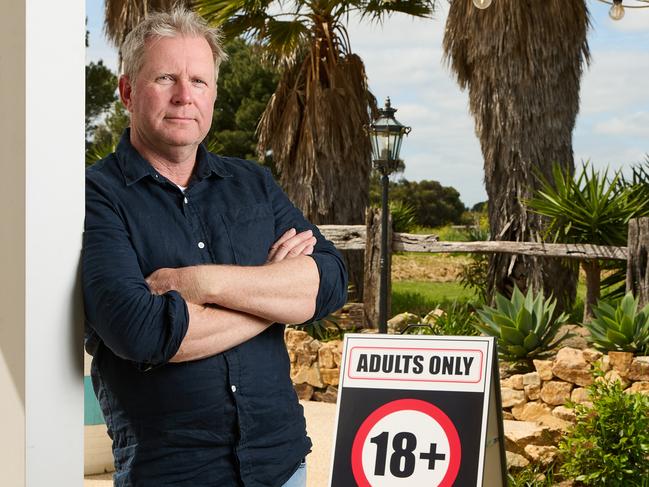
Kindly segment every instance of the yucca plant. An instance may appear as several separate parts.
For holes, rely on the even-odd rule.
[[[485,334],[496,337],[498,341],[499,354],[503,360],[514,362],[529,362],[533,359],[547,354],[569,335],[565,334],[557,338],[559,328],[567,321],[568,315],[563,313],[555,317],[556,300],[552,298],[546,299],[542,293],[534,294],[530,289],[525,296],[516,286],[509,300],[498,292],[495,297],[496,308],[485,305],[476,311],[483,322],[474,323],[475,327]]]
[[[615,307],[605,301],[600,301],[593,309],[595,317],[591,322],[583,324],[591,333],[590,340],[595,347],[604,351],[621,351],[632,352],[638,355],[649,355],[649,303],[638,312],[638,300],[633,297],[632,293],[627,293]]]

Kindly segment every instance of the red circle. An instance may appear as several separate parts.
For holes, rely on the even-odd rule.
[[[370,414],[361,425],[353,441],[351,459],[352,471],[358,487],[372,487],[365,474],[362,464],[362,452],[364,443],[375,424],[389,414],[404,410],[412,410],[421,412],[431,417],[442,427],[448,439],[450,447],[450,457],[448,470],[442,480],[437,487],[452,487],[459,471],[461,459],[461,446],[459,436],[453,423],[443,411],[429,402],[416,399],[400,399],[385,404]]]

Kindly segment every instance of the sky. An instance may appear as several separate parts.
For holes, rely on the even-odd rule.
[[[401,155],[406,164],[405,172],[392,178],[404,177],[409,180],[431,179],[457,189],[464,204],[468,206],[487,199],[483,179],[483,159],[474,129],[474,121],[468,110],[468,94],[460,89],[442,58],[442,38],[448,10],[448,2],[441,0],[433,19],[416,20],[397,13],[381,25],[362,23],[352,18],[348,25],[351,47],[364,61],[371,91],[381,103],[389,96],[399,121],[413,129],[403,143]],[[633,164],[642,162],[649,153],[649,9],[627,9],[623,20],[615,22],[608,17],[609,6],[597,0],[588,0],[592,24],[588,37],[592,59],[582,78],[580,110],[573,135],[574,162],[590,161],[595,168],[627,169]],[[103,0],[86,0],[90,46],[87,50],[87,61],[102,60],[115,71],[117,60],[116,50],[106,42],[103,32]]]

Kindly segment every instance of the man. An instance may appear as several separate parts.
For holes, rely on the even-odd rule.
[[[212,155],[200,144],[209,130],[216,93],[216,77],[223,54],[216,32],[190,11],[178,9],[168,14],[152,14],[129,34],[122,49],[125,74],[119,80],[120,98],[130,112],[131,122],[114,153],[87,170],[86,216],[83,256],[83,281],[87,328],[86,349],[93,355],[92,379],[113,443],[116,486],[305,486],[304,459],[310,449],[303,414],[289,379],[290,364],[283,339],[284,323],[298,323],[321,318],[344,304],[348,278],[339,254],[288,200],[266,169],[250,162]]]

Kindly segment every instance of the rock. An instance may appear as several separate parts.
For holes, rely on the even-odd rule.
[[[505,378],[500,380],[500,383],[501,389],[504,388],[513,388],[511,382],[511,377],[507,378]]]
[[[558,418],[566,421],[574,423],[576,420],[576,416],[574,410],[565,406],[557,406],[552,410],[552,414]]]
[[[610,371],[611,369],[610,359],[608,355],[604,355],[600,361],[599,360],[599,365],[603,373]]]
[[[572,425],[571,423],[565,420],[559,418],[551,414],[540,416],[536,421],[540,424],[549,428],[551,433],[553,434],[556,441],[558,441]]]
[[[525,374],[521,377],[523,377],[523,385],[526,386],[540,386],[541,384],[541,380],[540,375],[536,372],[530,372],[532,373]]]
[[[444,315],[445,314],[444,310],[440,308],[436,308],[428,313],[421,321],[421,322],[425,324],[434,325],[439,317]]]
[[[519,390],[523,390],[524,388],[524,375],[522,374],[517,374],[513,375],[509,378],[510,384],[513,389]]]
[[[534,367],[535,367],[540,379],[546,381],[551,380],[554,376],[552,372],[552,360],[533,360]]]
[[[586,348],[588,349],[583,350],[584,359],[588,362],[592,364],[598,361],[603,357],[603,353],[591,348]]]
[[[549,446],[527,445],[524,449],[527,457],[532,463],[541,465],[546,466],[552,463],[555,459],[558,453],[558,448],[554,446]]]
[[[568,479],[570,480],[564,480],[558,483],[552,485],[554,486],[551,487],[573,487],[575,484],[575,482],[576,481]]]
[[[318,361],[321,368],[333,369],[339,366],[336,363],[336,353],[338,352],[338,348],[341,343],[340,341],[333,341],[322,344],[322,345],[318,351]]]
[[[337,396],[338,392],[337,388],[332,386],[328,386],[325,391],[316,391],[313,395],[313,399],[317,401],[329,403],[337,403]]]
[[[633,359],[633,353],[629,352],[622,352],[610,351],[608,355],[611,367],[616,371],[622,376],[626,376],[632,363]]]
[[[519,421],[503,420],[506,445],[506,450],[520,454],[524,454],[524,447],[530,444],[539,445],[553,445],[555,440],[554,435],[550,432],[548,428],[531,421]]]
[[[503,419],[504,420],[515,420],[515,419],[512,413],[507,411],[502,411]]]
[[[645,381],[639,381],[641,382],[636,382],[632,384],[629,388],[625,390],[625,392],[630,393],[643,393],[641,394],[649,395],[649,382]]]
[[[555,376],[569,382],[583,386],[587,386],[591,384],[593,380],[590,363],[587,362],[582,351],[567,347],[561,349],[557,354],[552,367],[552,371]]]
[[[412,313],[405,312],[394,316],[387,323],[389,329],[394,331],[399,332],[403,331],[409,324],[415,324],[421,321],[420,317]]]
[[[507,408],[520,405],[525,403],[526,399],[524,391],[515,390],[510,388],[502,388],[501,393],[502,407]]]
[[[300,401],[301,400],[309,400],[313,397],[314,389],[311,385],[305,383],[301,383],[299,384],[294,384],[294,389]]]
[[[585,327],[578,325],[567,324],[569,325],[563,325],[559,330],[557,334],[557,339],[567,334],[572,335],[560,342],[560,347],[569,347],[575,349],[582,350],[588,348],[588,337],[591,335]]]
[[[286,345],[288,349],[294,349],[302,346],[306,342],[313,341],[313,338],[309,336],[307,332],[301,330],[297,330],[293,328],[287,327],[284,336]]]
[[[626,378],[626,377],[614,369],[607,372],[604,376],[604,380],[608,382],[619,382],[623,388],[627,388],[630,382]]]
[[[629,368],[628,374],[628,378],[635,381],[649,381],[649,357],[645,356],[634,358]]]
[[[566,382],[554,381],[549,381],[544,383],[541,392],[541,399],[546,403],[552,405],[563,405],[570,397],[570,392],[572,388],[572,384]]]
[[[298,365],[291,370],[291,378],[294,384],[307,383],[317,388],[323,388],[325,384],[323,383],[319,367],[317,363],[313,363],[311,366],[301,365],[303,366]]]
[[[588,389],[584,388],[575,388],[571,393],[571,400],[572,402],[581,404],[590,402],[590,393]]]
[[[512,413],[515,418],[520,421],[536,421],[540,417],[546,415],[551,414],[551,408],[544,404],[537,402],[529,402],[522,405],[512,407]]]
[[[540,385],[525,385],[524,390],[525,394],[528,400],[533,401],[540,399],[541,389]]]
[[[338,386],[339,382],[340,370],[339,368],[324,368],[320,367],[320,373],[323,384],[329,385]]]
[[[518,470],[527,467],[530,463],[523,455],[509,451],[506,451],[506,459],[508,471],[509,469]]]

